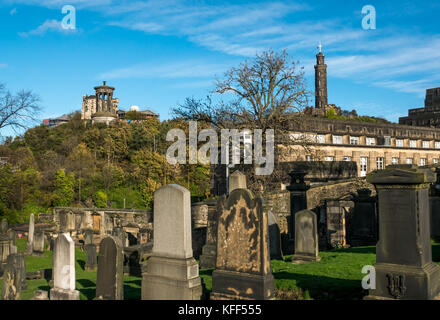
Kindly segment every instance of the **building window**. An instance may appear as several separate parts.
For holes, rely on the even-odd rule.
[[[306,161],[311,162],[309,161],[313,161],[313,160],[312,156],[308,155],[306,155]]]
[[[334,157],[332,156],[326,156],[325,159],[325,161],[334,161]]]
[[[399,164],[399,158],[395,157],[392,158],[392,163],[393,165],[398,164]]]
[[[435,149],[440,149],[440,142],[436,141],[435,144]]]
[[[366,140],[366,145],[375,145],[375,138],[367,137]]]
[[[430,145],[429,141],[423,141],[422,144],[422,148],[430,148],[430,146],[428,145]]]
[[[396,139],[396,147],[403,147],[404,143],[404,140],[402,139]]]
[[[316,140],[317,140],[317,144],[318,143],[324,144],[325,142],[325,135],[317,135]]]
[[[416,148],[417,146],[417,141],[415,140],[410,140],[410,143],[409,144],[411,148]]]
[[[433,160],[433,164],[438,164],[439,160],[438,158],[434,158]]]
[[[351,157],[349,156],[344,156],[343,159],[343,161],[351,161]]]
[[[384,158],[382,157],[378,157],[377,156],[376,161],[377,170],[383,170],[384,168]]]
[[[425,166],[426,164],[426,158],[420,158],[420,166]]]
[[[342,136],[333,136],[333,144],[342,144]]]
[[[412,164],[413,163],[413,159],[411,158],[407,158],[406,160],[406,164]]]
[[[391,144],[391,137],[387,136],[385,136],[384,139],[384,145],[386,146],[390,146]]]
[[[359,137],[350,137],[350,144],[353,145],[359,145]]]
[[[367,173],[368,169],[368,157],[360,157],[360,175],[361,177],[365,177]]]

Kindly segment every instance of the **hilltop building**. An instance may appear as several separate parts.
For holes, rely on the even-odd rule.
[[[399,118],[399,124],[409,125],[416,126],[422,126],[427,127],[440,128],[440,87],[438,88],[426,89],[425,108],[420,108],[410,109],[408,112],[408,116]]]

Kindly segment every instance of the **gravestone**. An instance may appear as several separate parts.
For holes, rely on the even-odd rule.
[[[274,292],[274,279],[271,271],[269,246],[268,221],[267,214],[263,211],[261,198],[255,198],[251,191],[244,189],[235,189],[228,197],[222,196],[219,200],[219,212],[217,242],[217,250],[216,269],[213,273],[212,280],[212,292],[209,299],[255,299],[260,300],[273,298]]]
[[[237,189],[246,189],[247,185],[246,184],[246,176],[242,173],[240,171],[236,170],[229,176],[228,186],[229,194],[234,190]]]
[[[428,192],[429,184],[434,182],[434,173],[428,169],[421,169],[413,165],[391,165],[384,170],[376,171],[367,175],[367,181],[375,186],[378,195],[379,233],[379,239],[376,249],[376,262],[375,266],[376,280],[376,289],[371,289],[366,299],[379,299],[426,300],[433,299],[440,293],[440,267],[432,261],[432,252],[430,236],[430,226]]]
[[[124,300],[123,281],[123,261],[122,244],[119,238],[108,236],[101,241],[99,250],[98,263],[96,289],[96,299],[101,300]]]
[[[289,229],[290,237],[290,244],[289,251],[292,252],[294,247],[295,231],[295,213],[303,210],[307,209],[307,192],[310,188],[305,181],[305,177],[307,174],[307,172],[300,170],[295,170],[289,173],[291,179],[290,185],[286,186],[286,190],[290,191],[290,219],[289,223],[290,231]]]
[[[0,233],[0,275],[2,274],[5,268],[7,263],[7,259],[11,252],[11,242],[9,239],[8,235],[5,233]]]
[[[8,230],[8,222],[6,218],[3,218],[1,221],[0,230],[0,234],[7,234]]]
[[[273,210],[269,210],[268,213],[268,220],[269,234],[270,256],[271,259],[278,259],[283,260],[283,257],[281,245],[281,238],[280,229],[277,221],[275,216],[272,211]]]
[[[33,246],[34,234],[34,230],[35,226],[34,225],[34,216],[33,212],[30,216],[29,223],[28,236],[26,248],[25,254],[30,255],[33,253]]]
[[[208,209],[208,213],[206,237],[206,242],[202,249],[202,254],[200,257],[200,268],[204,269],[209,268],[214,268],[216,263],[217,241],[217,219],[218,221],[217,200],[215,199],[211,199],[206,202]]]
[[[293,263],[296,264],[307,262],[320,261],[320,257],[318,255],[318,240],[317,221],[317,217],[315,213],[309,210],[303,210],[295,213],[295,228],[296,226],[295,235],[295,251],[292,260]]]
[[[58,229],[60,233],[64,233],[74,231],[76,226],[75,215],[71,210],[63,209],[62,209],[58,211],[58,216],[59,222]]]
[[[10,254],[7,259],[6,266],[3,275],[2,300],[21,300],[22,280],[22,276],[21,265],[18,259],[18,254]]]
[[[192,228],[200,228],[205,227],[207,226],[208,212],[208,207],[206,203],[200,202],[202,203],[198,203],[192,204],[191,208],[192,224]]]
[[[66,232],[67,233],[60,233],[55,241],[53,255],[53,271],[54,287],[50,291],[50,300],[79,300],[79,291],[75,289],[75,251],[74,242],[70,236],[70,234]]]
[[[375,245],[377,241],[377,223],[376,198],[371,196],[371,190],[367,188],[358,189],[358,195],[353,198],[354,204],[354,209],[350,219],[350,246],[360,246]]]
[[[122,227],[115,227],[112,231],[112,235],[115,237],[119,238],[121,243],[123,247],[123,248],[127,246],[128,246],[128,238],[127,234],[123,229]]]
[[[327,236],[327,243],[329,247],[334,248],[342,248],[347,247],[346,226],[346,216],[350,203],[349,201],[333,200],[326,200],[326,214]]]
[[[17,255],[18,263],[20,266],[21,278],[22,282],[21,287],[22,290],[27,290],[26,275],[26,261],[25,254],[23,253],[18,253]]]
[[[37,256],[44,256],[44,248],[45,238],[44,231],[36,231],[34,235],[33,247],[33,251],[32,255]]]
[[[434,241],[439,242],[440,240],[440,168],[435,168],[436,178],[436,182],[432,185],[429,199],[430,203],[431,237]]]
[[[191,214],[190,191],[180,185],[170,184],[157,189],[154,194],[154,239],[153,252],[147,263],[146,270],[143,274],[142,285],[142,300],[200,300],[202,293],[202,287],[198,264],[193,257],[191,233]]]
[[[48,293],[47,291],[43,290],[37,290],[35,291],[34,292],[34,296],[29,300],[49,300]]]
[[[86,244],[85,246],[86,256],[85,271],[93,271],[97,270],[97,250],[96,245],[92,244]]]
[[[84,246],[91,245],[89,244],[94,244],[94,233],[92,229],[85,229],[84,232]]]
[[[7,234],[9,239],[11,243],[11,245],[17,246],[16,245],[16,240],[17,232],[15,230],[11,229],[7,232]]]

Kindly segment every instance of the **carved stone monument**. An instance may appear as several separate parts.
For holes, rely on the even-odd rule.
[[[202,292],[201,278],[199,276],[199,268],[198,264],[193,257],[191,234],[191,215],[190,192],[185,188],[179,185],[173,184],[169,184],[156,190],[154,196],[154,243],[152,256],[149,259],[142,280],[142,300],[197,300],[201,298]]]
[[[440,267],[432,261],[432,251],[431,246],[428,189],[430,183],[434,182],[434,173],[428,169],[421,169],[413,165],[392,165],[383,170],[373,172],[367,175],[367,181],[374,184],[378,194],[379,232],[379,239],[376,250],[376,289],[371,289],[366,299],[384,299],[425,300],[434,299],[440,292]]]
[[[219,217],[218,224],[216,269],[213,273],[211,299],[255,299],[260,300],[273,298],[274,290],[274,281],[270,265],[268,222],[267,214],[263,212],[261,198],[255,198],[251,191],[244,189],[236,189],[230,193],[228,198],[222,196],[219,201]]]
[[[291,262],[295,263],[295,264],[307,262],[320,261],[320,257],[318,255],[318,239],[317,222],[317,218],[315,213],[309,210],[303,210],[295,213],[295,229],[296,227],[295,236],[295,252]]]

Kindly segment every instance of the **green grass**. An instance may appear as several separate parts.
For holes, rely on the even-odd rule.
[[[368,292],[361,287],[361,281],[364,276],[361,272],[363,265],[374,265],[376,261],[375,246],[359,247],[319,252],[322,261],[302,264],[292,264],[290,255],[284,257],[284,261],[278,260],[271,260],[272,273],[275,279],[275,288],[279,297],[291,299],[306,299],[355,300],[362,299]],[[96,271],[84,272],[84,266],[87,255],[79,249],[75,249],[76,267],[76,289],[80,291],[80,300],[89,300],[95,298],[96,282]],[[39,270],[52,268],[52,255],[51,251],[45,251],[44,257],[26,257],[26,264],[27,272],[34,272]],[[124,276],[124,299],[129,299],[141,299],[141,277]],[[26,300],[31,298],[35,289],[50,290],[49,282],[45,280],[27,280],[28,289],[22,293],[22,299]],[[213,269],[200,269],[200,275],[203,281],[208,296],[212,288],[212,275]],[[435,243],[432,248],[433,262],[440,263],[440,244]],[[18,251],[24,251],[26,244],[26,239],[17,239]],[[0,280],[0,289],[2,282]]]

